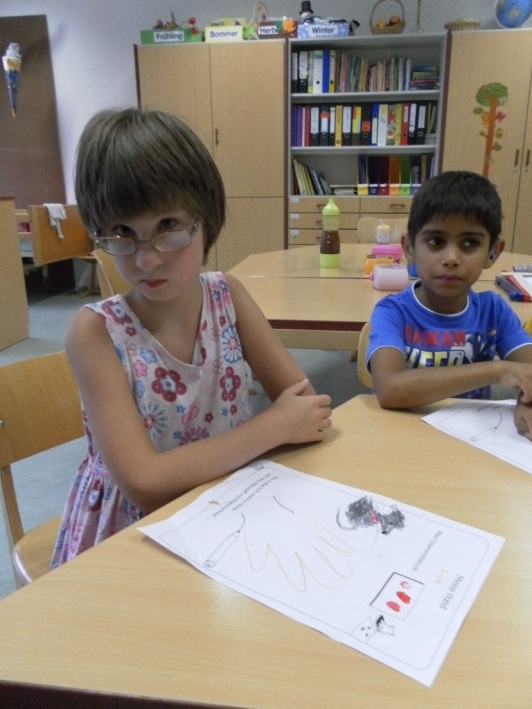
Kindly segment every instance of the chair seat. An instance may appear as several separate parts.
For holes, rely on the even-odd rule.
[[[59,527],[61,516],[56,516],[32,529],[13,547],[12,558],[14,568],[23,583],[26,584],[46,574],[50,568],[50,563]]]

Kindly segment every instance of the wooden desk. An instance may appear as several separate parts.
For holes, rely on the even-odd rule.
[[[257,303],[286,346],[323,349],[352,349],[357,346],[359,333],[364,323],[368,322],[375,303],[390,293],[374,289],[369,279],[308,277],[304,278],[241,276],[237,276]],[[473,288],[477,291],[493,290],[502,296],[511,306],[523,323],[532,315],[532,304],[512,301],[490,281],[478,281]]]
[[[431,689],[267,607],[214,582],[131,527],[0,602],[0,705],[5,709],[22,706],[59,706],[112,708],[162,706],[153,700],[169,700],[170,706],[249,707],[267,709],[342,707],[412,709],[532,707],[532,616],[529,605],[532,594],[532,538],[530,531],[532,480],[529,474],[420,422],[420,413],[382,411],[373,396],[359,396],[333,411],[333,427],[324,443],[284,450],[270,457],[290,467],[389,497],[505,537],[505,543]],[[163,519],[184,506],[205,489],[204,485],[148,517],[145,523]],[[423,408],[423,414],[436,409],[437,405]]]
[[[336,269],[322,269],[319,265],[319,246],[315,245],[251,255],[231,269],[229,273],[238,277],[244,276],[290,278],[325,278],[329,279],[362,278],[367,278],[363,270],[366,256],[371,253],[371,244],[341,244],[340,267]],[[509,252],[503,252],[495,264],[481,273],[480,281],[494,282],[495,276],[503,270],[511,271],[514,265],[528,263],[532,264],[532,259],[531,255],[516,254]],[[402,263],[406,263],[403,257]]]

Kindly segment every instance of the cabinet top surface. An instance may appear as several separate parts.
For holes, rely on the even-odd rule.
[[[289,39],[289,45],[294,48],[299,46],[308,45],[316,46],[317,45],[341,47],[363,48],[368,47],[373,48],[392,49],[395,47],[415,47],[432,46],[445,42],[448,33],[430,33],[419,35],[401,35],[363,36],[359,37],[355,36],[323,39],[293,38]]]

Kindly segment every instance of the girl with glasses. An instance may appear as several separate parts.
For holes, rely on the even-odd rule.
[[[78,210],[96,245],[111,255],[116,268],[131,290],[83,308],[71,319],[66,337],[66,350],[81,396],[89,449],[72,485],[63,515],[51,565],[57,566],[194,487],[232,471],[279,445],[321,441],[331,424],[330,396],[316,394],[306,377],[273,332],[265,318],[242,285],[230,275],[200,271],[225,221],[225,197],[222,179],[208,151],[192,130],[170,113],[133,109],[101,111],[85,127],[78,146],[75,183]],[[246,360],[272,402],[264,410],[252,417],[245,368]]]

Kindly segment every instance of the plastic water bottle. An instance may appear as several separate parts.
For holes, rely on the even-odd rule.
[[[390,226],[386,224],[382,218],[380,222],[376,229],[376,242],[383,244],[390,244]]]
[[[322,212],[323,230],[320,243],[320,266],[323,268],[339,268],[340,241],[339,231],[340,213],[339,208],[330,197]]]

